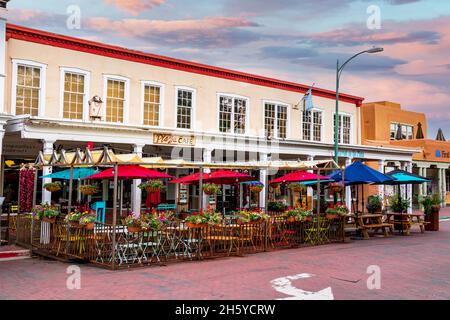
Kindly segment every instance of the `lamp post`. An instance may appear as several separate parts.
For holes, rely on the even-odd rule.
[[[334,144],[334,149],[335,161],[338,165],[338,153],[339,143],[338,139],[339,135],[339,83],[341,74],[345,66],[353,59],[362,54],[367,53],[379,53],[385,50],[382,48],[378,48],[374,47],[374,48],[360,52],[349,58],[346,62],[341,65],[339,64],[339,60],[337,60],[336,77],[336,100],[335,121]]]

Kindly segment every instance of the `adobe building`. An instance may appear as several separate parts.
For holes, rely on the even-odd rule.
[[[424,113],[414,112],[402,109],[400,104],[391,102],[383,101],[363,104],[361,110],[361,117],[362,143],[373,146],[394,147],[401,149],[416,149],[419,151],[413,155],[412,168],[408,163],[395,161],[386,161],[380,164],[377,169],[383,172],[388,172],[396,168],[403,169],[428,178],[432,180],[432,183],[410,187],[409,197],[413,196],[414,203],[417,204],[417,196],[434,193],[439,193],[444,200],[444,205],[450,202],[450,184],[448,171],[450,164],[450,142],[443,141],[443,135],[441,135],[440,140],[427,139],[427,121]],[[389,187],[378,187],[386,190],[389,194]]]

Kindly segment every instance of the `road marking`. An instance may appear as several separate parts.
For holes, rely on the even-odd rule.
[[[277,291],[284,294],[288,295],[290,297],[276,299],[279,300],[334,300],[334,298],[331,287],[326,288],[317,292],[307,291],[297,288],[292,285],[292,281],[301,279],[310,278],[316,275],[305,273],[295,275],[277,278],[270,282],[273,288]]]

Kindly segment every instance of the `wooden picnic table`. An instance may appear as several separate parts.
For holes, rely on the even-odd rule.
[[[410,231],[413,226],[419,226],[421,233],[425,233],[425,217],[423,213],[395,213],[391,212],[386,214],[386,221],[391,224],[399,226],[399,230],[402,235],[410,235]]]
[[[393,228],[393,224],[383,222],[383,214],[359,214],[354,218],[356,218],[357,226],[361,231],[365,239],[368,239],[369,237],[368,231],[372,231],[376,232],[382,229],[384,236],[389,236],[388,230],[392,232]]]

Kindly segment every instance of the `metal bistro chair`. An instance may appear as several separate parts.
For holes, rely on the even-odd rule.
[[[96,210],[96,215],[97,213],[96,220],[98,222],[105,223],[106,206],[106,202],[104,201],[98,201],[100,202],[96,202],[92,205],[92,209]]]
[[[328,219],[324,217],[314,217],[312,222],[305,228],[305,242],[314,245],[328,243],[329,241],[328,232],[329,234],[330,223]]]

